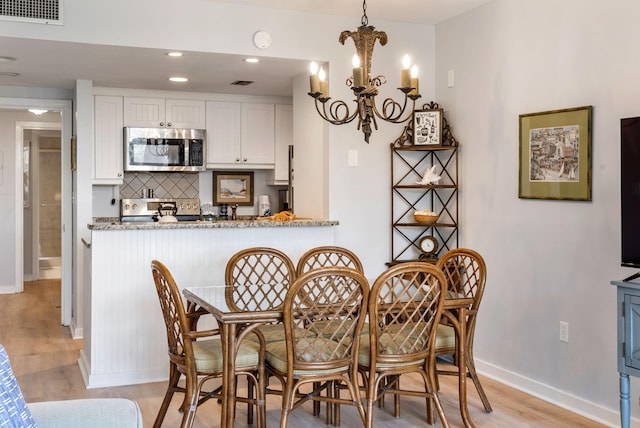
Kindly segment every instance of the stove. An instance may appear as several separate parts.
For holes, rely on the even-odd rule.
[[[194,221],[200,219],[200,208],[199,199],[195,198],[142,198],[138,199],[121,199],[121,209],[120,213],[122,222],[154,222],[158,221],[160,209],[167,214],[175,208],[176,212],[175,216],[178,221]]]

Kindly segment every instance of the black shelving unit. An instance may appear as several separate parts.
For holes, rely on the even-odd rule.
[[[459,206],[458,199],[458,145],[445,119],[443,131],[443,145],[436,146],[422,145],[412,145],[412,132],[411,125],[407,126],[402,136],[391,145],[391,260],[390,264],[414,260],[434,261],[445,252],[458,246],[458,234],[459,230],[458,215]],[[431,224],[421,224],[416,222],[413,216],[414,211],[428,209],[439,214],[437,221]],[[438,247],[434,254],[427,256],[420,250],[420,242],[425,235],[437,239]],[[436,173],[442,177],[437,184],[423,185],[417,184],[432,165],[436,165]],[[432,103],[429,107],[437,106]]]

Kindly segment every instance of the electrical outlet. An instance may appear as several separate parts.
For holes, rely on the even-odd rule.
[[[559,340],[562,342],[568,343],[569,341],[569,324],[566,322],[562,322],[561,320],[560,324],[559,335]]]

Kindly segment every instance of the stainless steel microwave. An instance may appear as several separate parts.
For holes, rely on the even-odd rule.
[[[124,127],[124,171],[159,171],[190,172],[205,171],[206,167],[206,131],[202,129],[143,128]]]

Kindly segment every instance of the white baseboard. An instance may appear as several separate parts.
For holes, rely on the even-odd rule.
[[[72,337],[74,340],[83,339],[83,329],[82,327],[78,327],[74,319],[70,325],[69,324],[69,329]]]
[[[5,286],[0,286],[0,294],[13,294],[17,293],[16,287],[12,285],[7,285]]]
[[[620,427],[620,414],[618,409],[614,409],[608,408],[596,403],[591,402],[553,387],[504,369],[489,363],[484,362],[475,358],[476,369],[479,374],[492,379],[533,396],[580,415],[610,427]],[[636,428],[640,428],[640,420],[632,417],[631,426]]]
[[[155,382],[168,381],[168,372],[165,367],[162,370],[137,372],[136,373],[102,374],[91,374],[91,366],[84,350],[81,350],[78,362],[85,385],[87,389],[122,386]]]

